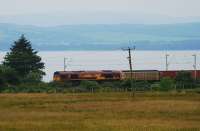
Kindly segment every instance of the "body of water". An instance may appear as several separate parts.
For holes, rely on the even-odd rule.
[[[46,76],[44,77],[44,81],[51,81],[53,76],[54,71],[63,71],[64,69],[64,58],[66,58],[66,70],[122,70],[127,70],[129,69],[129,65],[127,57],[128,57],[128,52],[124,51],[41,51],[38,55],[42,56],[42,60],[45,64],[45,68]],[[194,56],[192,55],[196,54],[197,56],[197,69],[199,69],[200,59],[200,55],[199,51],[143,51],[134,51],[133,53],[132,51],[133,69],[136,70],[165,70],[166,68],[166,60],[165,58],[166,54],[169,54],[168,60],[169,64],[169,70],[190,70],[194,69],[193,64],[194,66]],[[0,61],[3,61],[3,57],[5,56],[6,52],[0,52]]]

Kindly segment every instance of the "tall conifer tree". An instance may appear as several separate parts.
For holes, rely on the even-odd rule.
[[[44,67],[44,63],[42,62],[41,61],[41,57],[37,55],[38,52],[33,49],[31,45],[31,42],[26,39],[24,35],[22,35],[18,40],[14,42],[14,43],[10,49],[10,52],[7,53],[4,59],[4,65],[7,66],[8,66],[16,70],[20,76],[25,78],[29,73],[34,72],[34,73],[36,72],[40,74],[41,76],[45,74],[43,71]]]

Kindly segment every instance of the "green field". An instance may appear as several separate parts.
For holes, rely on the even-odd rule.
[[[131,97],[129,93],[96,93],[92,94],[86,93],[81,94],[0,94],[0,131],[66,131],[72,131],[76,130],[85,131],[130,131],[128,130],[137,131],[143,130],[146,131],[196,131],[200,131],[200,94],[181,94],[159,93],[138,93],[135,98]]]

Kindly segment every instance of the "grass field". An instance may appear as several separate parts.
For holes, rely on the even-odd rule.
[[[200,131],[200,94],[185,94],[153,93],[137,94],[135,98],[130,97],[129,93],[99,93],[89,94],[83,93],[85,94],[0,94],[0,131],[72,131],[76,130],[85,131],[136,131],[175,131]]]

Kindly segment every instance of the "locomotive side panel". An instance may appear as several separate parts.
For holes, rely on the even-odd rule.
[[[102,71],[102,74],[101,75],[104,80],[122,80],[124,75],[123,74],[121,71]]]
[[[97,80],[101,75],[101,73],[97,71],[90,72],[92,71],[88,72],[90,71],[84,71],[86,72],[81,72],[80,74],[80,78],[78,79],[83,80]]]

